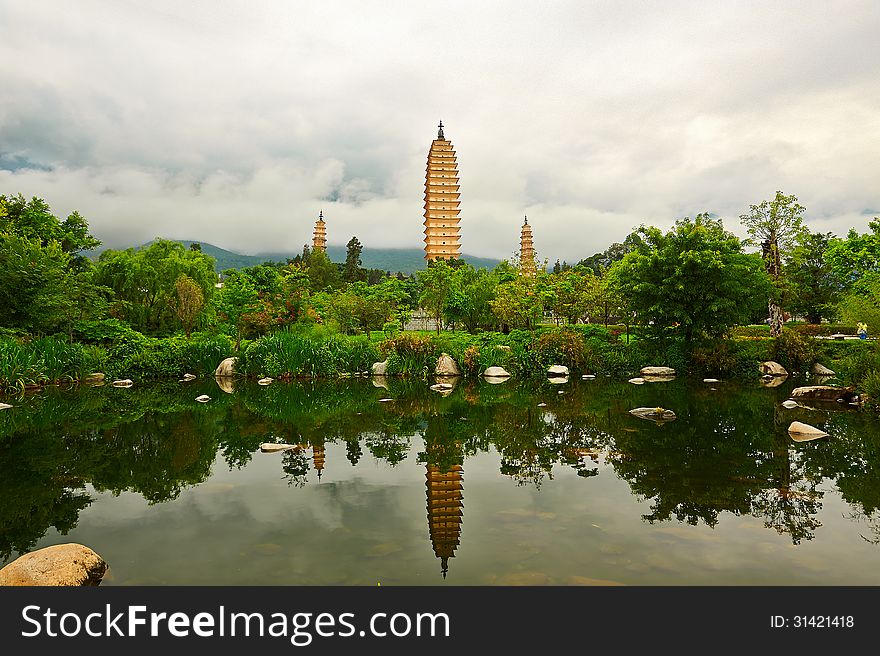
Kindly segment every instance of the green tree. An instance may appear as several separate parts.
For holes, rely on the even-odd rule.
[[[457,323],[464,324],[468,332],[474,332],[479,328],[489,328],[496,322],[490,304],[495,299],[495,291],[498,281],[491,271],[484,269],[476,269],[468,263],[453,269],[450,282],[451,287],[445,303],[444,316],[453,326]]]
[[[797,244],[792,250],[789,260],[784,267],[785,278],[787,282],[788,307],[794,312],[803,315],[811,323],[818,324],[824,318],[834,318],[837,313],[837,305],[841,285],[825,255],[833,237],[832,233],[820,233],[804,232],[799,236]]]
[[[364,279],[361,258],[363,247],[355,235],[347,244],[346,260],[343,268],[342,277],[343,281],[348,282],[355,282]]]
[[[739,239],[724,229],[721,221],[712,219],[705,213],[692,220],[688,218],[677,221],[672,229],[665,234],[658,228],[643,226],[638,230],[646,243],[612,266],[609,275],[612,284],[636,319],[656,335],[672,334],[683,337],[688,342],[701,335],[717,336],[748,317],[752,307],[770,292],[770,284],[759,257],[744,253]]]
[[[847,290],[854,287],[858,288],[861,280],[875,273],[880,273],[880,218],[875,217],[869,224],[869,230],[863,234],[858,233],[855,229],[851,229],[845,239],[831,239],[826,251],[825,257],[838,285]]]
[[[339,268],[336,264],[332,262],[324,251],[319,249],[303,254],[303,264],[306,266],[311,290],[315,292],[340,288],[341,283],[341,277]]]
[[[185,331],[186,338],[189,339],[194,325],[204,306],[204,296],[199,285],[185,274],[181,274],[175,284],[175,294],[172,300],[172,306]]]
[[[174,295],[176,282],[181,275],[186,275],[198,284],[205,299],[211,299],[217,278],[214,268],[214,259],[200,252],[185,249],[180,242],[158,239],[145,248],[120,251],[106,249],[100,256],[94,282],[112,289],[116,296],[115,314],[130,323],[132,327],[143,332],[161,333],[169,331],[174,324],[175,318],[171,303]]]
[[[783,279],[782,261],[792,250],[805,230],[802,217],[805,208],[797,203],[797,197],[793,195],[786,196],[778,190],[773,200],[769,201],[765,200],[756,205],[750,205],[750,212],[740,217],[749,235],[751,245],[760,246],[766,270],[774,286],[774,293],[769,297],[768,304],[771,332],[774,337],[782,333],[783,315],[779,302],[782,291]]]
[[[438,259],[430,262],[425,270],[419,271],[417,277],[422,290],[419,300],[419,305],[426,310],[435,321],[438,333],[442,329],[444,313],[449,295],[452,289],[452,282],[453,270],[446,261]]]
[[[31,332],[45,332],[57,328],[61,322],[67,305],[70,254],[64,251],[58,241],[50,241],[45,247],[39,238],[23,236],[0,230],[0,317],[4,326]]]
[[[542,277],[539,273],[539,277],[525,276],[518,276],[514,279],[503,283],[497,287],[495,299],[489,303],[493,312],[500,323],[512,328],[532,328],[540,323],[543,313]]]

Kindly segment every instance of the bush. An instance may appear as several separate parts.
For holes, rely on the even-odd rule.
[[[33,340],[0,340],[0,389],[7,391],[19,391],[31,386],[77,381],[90,373],[93,361],[82,345],[69,343],[62,337],[46,337]]]
[[[553,330],[542,332],[534,342],[533,347],[537,355],[537,358],[541,365],[542,373],[550,366],[554,364],[562,364],[575,371],[580,371],[584,369],[586,364],[586,355],[583,336],[572,330],[565,328],[560,330]]]
[[[782,332],[773,342],[770,348],[770,358],[791,371],[806,371],[816,360],[818,349],[814,339],[789,328],[784,328]]]
[[[382,353],[388,360],[388,374],[405,374],[418,375],[425,377],[433,373],[439,354],[434,342],[430,337],[419,335],[404,334],[395,338],[384,341],[380,346]]]

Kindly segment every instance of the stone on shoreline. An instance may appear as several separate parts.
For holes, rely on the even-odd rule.
[[[640,377],[635,377],[637,378],[632,378],[627,381],[632,384],[641,385],[645,383],[645,379]]]
[[[7,409],[15,407],[14,406],[4,403],[0,403],[0,410]]]
[[[195,398],[196,402],[206,403],[211,400],[211,397],[207,395],[203,394]]]
[[[263,386],[271,384],[274,380],[270,377],[266,377],[258,380],[257,382],[259,385],[263,385]]]
[[[182,378],[180,382],[188,382],[193,380],[196,379],[196,376],[190,373],[185,373]]]
[[[235,375],[235,366],[237,361],[237,357],[230,357],[223,360],[216,369],[214,376],[220,378],[231,377]]]
[[[121,379],[113,381],[112,386],[119,388],[127,388],[133,386],[133,381],[130,379]]]
[[[832,370],[817,362],[812,365],[811,372],[812,374],[820,376],[834,376],[835,372]]]
[[[777,376],[788,376],[787,370],[778,363],[773,361],[768,361],[760,363],[760,371],[762,375]]]
[[[372,365],[371,370],[372,375],[377,376],[382,376],[386,375],[387,371],[388,363],[387,359],[381,362],[377,362]]]
[[[512,375],[501,367],[497,366],[490,366],[483,373],[484,378],[508,378]]]
[[[547,373],[548,377],[554,378],[555,377],[565,377],[569,375],[569,369],[567,366],[559,365],[553,365],[548,368]]]
[[[0,570],[0,586],[95,586],[99,584],[107,569],[107,563],[91,549],[78,543],[67,543],[44,548],[23,555],[7,565]]]
[[[850,387],[840,387],[819,385],[817,386],[807,386],[795,388],[791,393],[791,398],[795,400],[800,400],[804,399],[813,400],[837,402],[835,401],[851,402],[855,391]]]
[[[640,373],[644,376],[676,376],[676,371],[672,368],[664,366],[646,366],[640,369]]]
[[[452,377],[460,376],[461,372],[457,364],[452,357],[445,353],[440,353],[435,370],[435,376]]]

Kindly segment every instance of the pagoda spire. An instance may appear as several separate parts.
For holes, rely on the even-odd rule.
[[[456,156],[452,143],[445,139],[442,121],[440,121],[437,139],[432,142],[428,155],[425,188],[424,220],[425,244],[425,259],[429,261],[437,259],[458,259],[460,255],[460,220],[459,181]]]

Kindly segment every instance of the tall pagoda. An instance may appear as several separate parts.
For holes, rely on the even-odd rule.
[[[319,251],[326,252],[326,245],[327,241],[326,236],[326,225],[323,218],[323,211],[321,210],[318,218],[315,224],[313,235],[313,251]]]
[[[463,502],[462,465],[454,465],[446,472],[433,465],[427,465],[426,477],[427,499],[427,514],[430,538],[435,555],[441,559],[441,573],[445,580],[448,570],[448,559],[453,557],[460,541]]]
[[[536,275],[537,267],[536,268],[535,253],[531,227],[526,216],[524,219],[524,223],[521,229],[520,252],[520,269],[523,274],[530,275]]]
[[[430,261],[438,258],[449,259],[458,259],[460,255],[460,237],[459,182],[456,155],[451,142],[444,137],[442,120],[439,125],[438,136],[432,143],[428,156],[426,173],[424,214],[425,238],[425,260]]]

